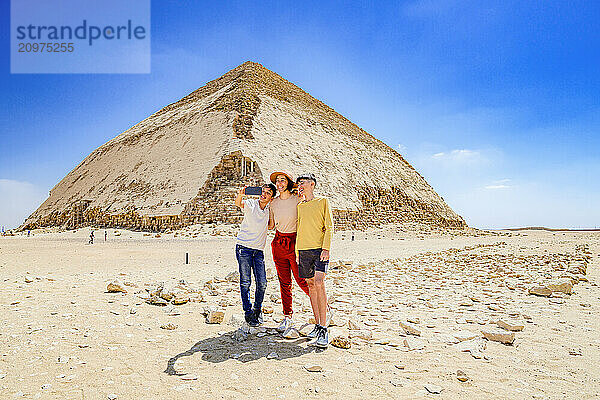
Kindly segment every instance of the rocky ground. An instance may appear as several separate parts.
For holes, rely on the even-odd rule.
[[[336,343],[323,352],[308,346],[302,335],[309,328],[310,308],[306,295],[294,288],[296,332],[285,339],[273,330],[282,315],[278,286],[268,246],[266,259],[270,274],[265,305],[265,327],[257,330],[243,329],[231,227],[193,227],[160,235],[116,230],[95,232],[96,243],[88,245],[89,228],[72,232],[34,231],[32,236],[0,237],[0,398],[98,399],[213,398],[302,398],[591,399],[600,397],[600,320],[596,317],[600,307],[600,233],[534,231],[439,233],[390,227],[364,233],[340,232],[335,235],[327,287],[334,316],[331,337]]]

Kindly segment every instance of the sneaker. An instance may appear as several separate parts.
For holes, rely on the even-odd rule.
[[[328,335],[328,331],[327,328],[322,328],[318,336],[315,341],[314,345],[320,348],[327,348],[329,343]]]
[[[249,312],[245,312],[245,319],[246,323],[250,324],[252,320],[254,315],[253,311],[247,311]]]
[[[261,324],[256,317],[254,315],[249,319],[248,324],[250,327],[259,327]]]
[[[280,325],[276,328],[277,332],[282,333],[286,332],[286,331],[292,327],[293,323],[291,317],[287,316],[286,315]]]
[[[254,313],[256,319],[260,325],[262,325],[264,321],[263,318],[263,314],[262,309],[257,309],[259,310],[255,310]]]
[[[316,325],[316,323],[312,331],[307,334],[306,337],[310,339],[314,339],[318,336],[320,329],[319,325]]]
[[[255,310],[247,319],[247,322],[250,327],[258,327],[262,325],[262,315],[258,314]]]

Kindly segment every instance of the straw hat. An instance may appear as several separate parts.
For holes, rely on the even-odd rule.
[[[274,185],[276,182],[276,180],[277,176],[282,175],[286,176],[287,179],[291,182],[292,182],[293,188],[295,188],[298,186],[297,185],[292,177],[292,175],[287,172],[281,171],[275,171],[277,172],[273,172],[270,176],[270,180]]]

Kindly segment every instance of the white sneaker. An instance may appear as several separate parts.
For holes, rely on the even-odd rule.
[[[320,326],[316,325],[315,325],[313,330],[308,334],[307,333],[307,338],[311,339],[313,339],[306,344],[311,345],[309,346],[315,345],[320,335],[322,329]]]
[[[290,316],[285,316],[283,320],[280,324],[276,329],[279,333],[283,333],[287,331],[293,326],[293,322]]]
[[[320,330],[318,325],[315,324],[312,331],[307,334],[306,335],[307,338],[312,339],[316,338],[318,335],[319,330]]]
[[[315,341],[314,345],[320,348],[327,348],[329,343],[329,339],[328,332],[327,328],[321,328],[320,332]]]

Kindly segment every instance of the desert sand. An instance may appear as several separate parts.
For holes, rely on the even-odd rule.
[[[600,289],[600,232],[503,231],[462,234],[405,231],[394,227],[357,233],[337,232],[333,241],[331,269],[326,282],[334,317],[330,338],[343,337],[351,343],[349,350],[332,346],[318,352],[302,338],[286,339],[272,332],[282,314],[277,278],[270,278],[265,301],[265,329],[245,333],[239,329],[241,312],[235,262],[233,227],[193,227],[161,235],[110,229],[105,243],[103,230],[95,230],[95,244],[87,245],[90,227],[71,231],[35,230],[30,238],[24,233],[0,238],[0,398],[46,399],[334,398],[545,399],[592,399],[600,397]],[[145,302],[159,284],[173,289],[184,304],[159,306]],[[295,324],[299,330],[310,318],[308,298],[295,286]],[[529,294],[532,285],[559,280],[563,286],[550,288],[549,297]],[[107,293],[107,285],[115,279],[128,293]],[[266,248],[267,268],[274,270],[269,246]],[[218,321],[224,312],[222,323],[207,323],[207,312]],[[484,338],[482,331],[492,338],[513,342],[509,345]]]

